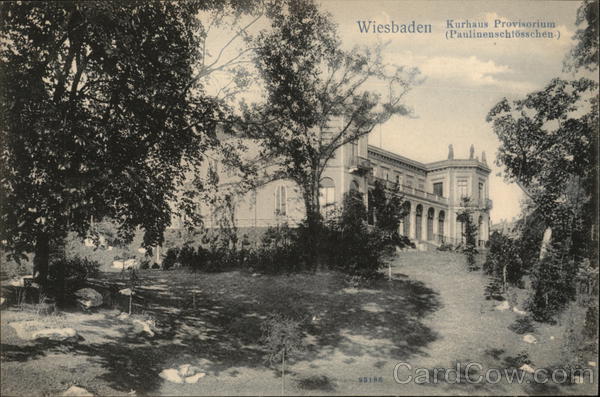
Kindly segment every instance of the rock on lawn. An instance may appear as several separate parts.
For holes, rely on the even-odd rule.
[[[78,297],[78,302],[87,309],[100,306],[104,302],[101,294],[95,290],[91,288],[83,288],[76,291],[74,295]]]
[[[519,369],[525,372],[532,374],[535,372],[534,368],[527,364],[523,364]]]
[[[197,373],[197,374],[185,378],[185,382],[189,384],[193,384],[197,383],[199,379],[203,378],[206,374],[204,373]]]
[[[76,338],[77,334],[76,330],[72,328],[53,328],[49,329],[43,329],[32,332],[32,339],[47,339],[59,341],[63,341],[72,338]]]
[[[91,393],[85,389],[77,386],[71,386],[68,390],[63,393],[62,396],[81,397],[93,397],[94,395],[95,394]]]
[[[162,371],[159,375],[162,378],[168,381],[181,384],[184,383],[183,379],[181,378],[177,369],[170,368]]]
[[[523,336],[523,341],[527,343],[533,344],[537,343],[537,339],[532,335],[530,334],[528,334]]]

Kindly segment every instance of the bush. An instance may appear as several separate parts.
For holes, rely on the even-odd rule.
[[[563,249],[557,248],[553,248],[548,251],[545,258],[537,262],[531,274],[532,286],[533,293],[529,298],[527,304],[527,308],[532,314],[535,320],[548,322],[552,321],[554,316],[560,312],[569,302],[575,298],[576,292],[576,287],[573,275],[577,273],[577,263],[564,254]]]
[[[149,259],[145,259],[141,261],[140,264],[139,268],[142,270],[146,270],[150,268],[150,261]]]
[[[244,249],[241,253],[241,261],[249,271],[253,271],[270,274],[298,272],[307,268],[307,264],[306,257],[302,249],[304,228],[301,226],[297,229],[293,229],[285,224],[281,226],[268,228],[262,237],[259,245],[256,250],[248,249]]]
[[[439,251],[450,251],[454,250],[454,249],[453,245],[449,243],[444,242],[436,249]]]
[[[370,279],[380,276],[379,269],[384,266],[383,255],[394,239],[387,233],[376,227],[369,226],[366,221],[367,213],[361,193],[355,191],[351,191],[346,194],[341,215],[326,223],[323,236],[325,255],[330,266],[350,275]]]
[[[163,270],[168,270],[172,268],[177,262],[179,255],[179,253],[180,249],[176,247],[172,248],[169,248],[166,253],[164,259],[163,257],[162,266]]]
[[[88,278],[96,277],[99,275],[100,263],[83,258],[75,257],[71,258],[60,258],[54,261],[49,265],[48,278],[48,287],[56,292],[62,292],[71,293],[78,289],[85,287],[85,283]]]
[[[525,272],[523,268],[521,259],[519,255],[519,247],[516,241],[498,232],[494,232],[490,237],[490,247],[485,261],[483,265],[483,269],[485,273],[494,277],[503,282],[506,272],[506,283],[518,286]]]

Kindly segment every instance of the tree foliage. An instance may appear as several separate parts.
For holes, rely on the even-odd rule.
[[[586,69],[590,71],[596,71],[598,68],[599,56],[598,52],[599,44],[599,21],[598,17],[599,9],[599,4],[598,0],[584,0],[578,10],[575,23],[579,28],[574,35],[574,40],[576,40],[576,44],[565,61],[565,70],[571,70]]]
[[[483,265],[483,269],[486,273],[507,284],[515,285],[519,286],[524,274],[523,263],[519,254],[519,244],[513,239],[495,231],[490,237],[490,247],[486,257],[486,261]]]
[[[589,242],[589,231],[594,218],[589,216],[595,212],[591,205],[597,178],[597,161],[596,154],[598,119],[597,83],[585,78],[569,81],[555,78],[542,90],[528,94],[525,98],[510,102],[505,98],[492,109],[487,117],[501,143],[497,158],[499,166],[504,166],[508,179],[518,182],[526,188],[537,210],[542,214],[547,225],[553,227],[557,238],[568,239],[577,254],[582,256],[590,247],[584,242]]]
[[[303,194],[309,229],[313,230],[320,221],[319,186],[323,170],[341,146],[369,133],[375,125],[385,122],[393,115],[410,113],[401,101],[404,95],[417,81],[417,70],[383,64],[381,48],[346,51],[341,49],[334,24],[327,13],[322,12],[312,0],[295,0],[283,3],[275,2],[267,9],[272,26],[258,35],[254,43],[257,48],[256,66],[264,83],[266,94],[265,102],[244,106],[243,128],[246,136],[257,139],[261,144],[260,158],[276,169],[271,178],[289,178],[296,182]],[[366,88],[377,81],[384,87],[385,95]]]
[[[194,73],[194,66],[199,58],[197,33],[202,27],[196,16],[203,3],[195,2],[10,2],[2,4],[0,33],[2,40],[0,55],[2,61],[0,115],[2,122],[1,183],[0,212],[3,226],[1,233],[2,247],[16,255],[33,251],[47,267],[48,238],[64,236],[70,230],[85,236],[92,219],[112,218],[118,223],[120,235],[126,240],[131,238],[137,226],[145,229],[144,246],[161,243],[172,212],[169,202],[175,202],[192,217],[196,215],[193,192],[178,196],[174,193],[184,179],[186,170],[192,170],[200,164],[200,154],[211,141],[220,111],[219,104],[202,94],[202,87]]]
[[[462,222],[462,234],[464,242],[462,250],[465,254],[467,261],[467,266],[468,270],[477,270],[475,255],[478,253],[477,248],[477,226],[474,222],[473,217],[475,212],[470,197],[463,197],[461,201],[461,207],[457,214],[457,221]]]
[[[487,117],[500,141],[498,165],[505,167],[507,178],[520,184],[528,195],[533,210],[525,214],[529,217],[523,221],[523,234],[519,240],[521,258],[527,268],[532,262],[531,275],[533,289],[528,308],[537,320],[549,320],[562,309],[575,295],[575,277],[581,264],[588,263],[597,268],[598,247],[593,228],[598,221],[598,163],[597,159],[598,133],[598,82],[582,77],[571,80],[555,78],[544,89],[528,94],[525,98],[512,101],[504,99],[494,106]],[[584,0],[578,11],[576,23],[579,27],[586,21],[586,26],[578,30],[575,36],[576,44],[565,61],[565,69],[577,72],[597,70],[598,61],[598,1]],[[550,228],[552,239],[550,249],[543,255],[536,255],[535,245],[539,244],[544,228]]]

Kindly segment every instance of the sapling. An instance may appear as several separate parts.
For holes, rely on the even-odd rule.
[[[281,389],[282,396],[285,395],[285,370],[286,360],[303,351],[304,349],[303,339],[299,321],[286,317],[280,314],[276,314],[268,318],[262,326],[263,334],[262,340],[266,347],[268,352],[268,360],[270,364],[281,362],[281,374],[282,378]]]

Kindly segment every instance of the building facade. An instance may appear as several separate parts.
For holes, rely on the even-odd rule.
[[[389,188],[398,187],[404,199],[408,214],[401,223],[399,233],[408,237],[422,247],[439,245],[445,243],[456,245],[463,241],[462,225],[457,219],[457,214],[461,209],[463,197],[469,197],[473,212],[473,220],[478,227],[478,245],[483,246],[489,240],[489,211],[493,203],[489,198],[489,178],[490,171],[483,152],[481,159],[475,156],[471,146],[469,159],[455,159],[451,144],[447,159],[430,163],[421,163],[389,151],[368,144],[368,137],[364,136],[339,148],[324,170],[321,182],[321,209],[325,212],[341,205],[345,193],[352,189],[362,192],[368,206],[368,191],[374,187],[375,181],[379,181]],[[284,223],[294,226],[303,220],[305,214],[302,196],[294,182],[289,180],[277,180],[234,198],[233,217],[238,228],[263,228]],[[203,212],[206,227],[215,227],[210,208]],[[218,170],[226,182],[228,170]]]

